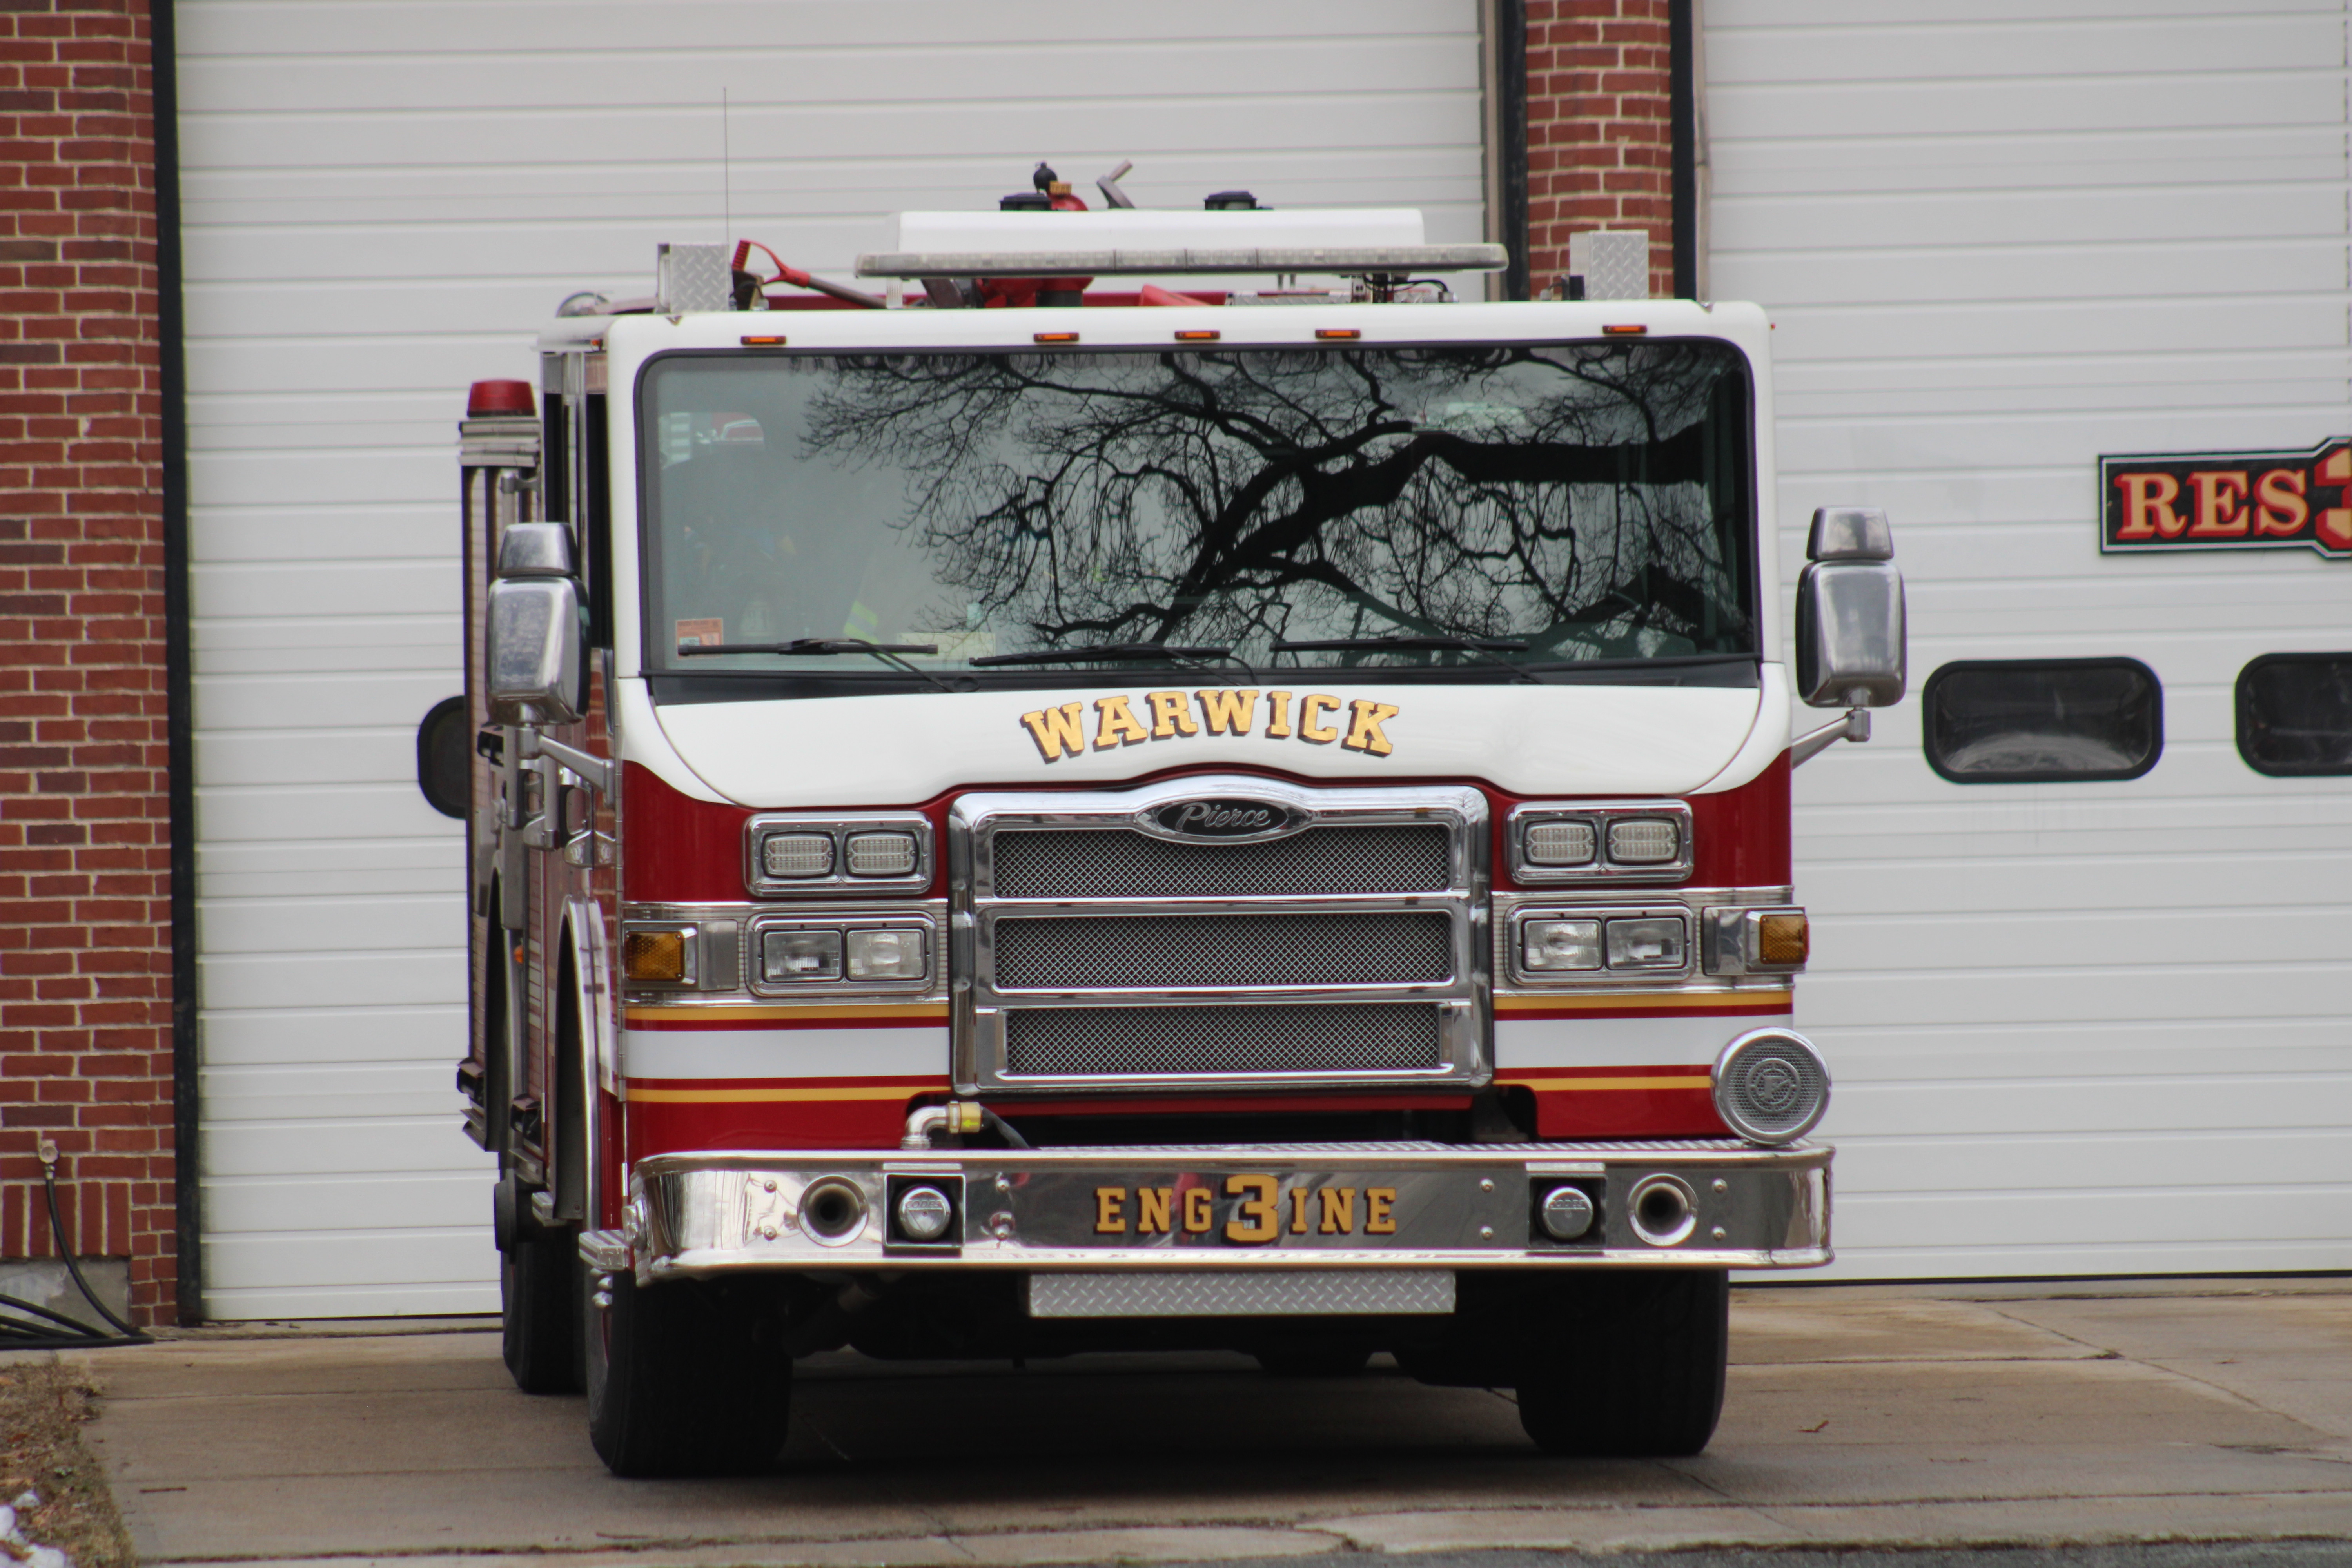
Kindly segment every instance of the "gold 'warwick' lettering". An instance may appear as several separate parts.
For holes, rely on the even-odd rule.
[[[1065,754],[1075,754],[1085,750],[1082,720],[1083,704],[1075,702],[1064,706],[1023,714],[1020,721],[1030,731],[1044,760],[1048,763],[1056,761]]]
[[[1251,731],[1258,691],[1255,689],[1200,689],[1194,693],[1208,733],[1246,736]]]
[[[1154,691],[1145,695],[1152,713],[1152,739],[1168,739],[1179,734],[1191,736],[1199,734],[1199,726],[1192,718],[1187,694],[1181,691]]]
[[[1351,721],[1349,730],[1341,742],[1343,748],[1355,750],[1377,756],[1389,756],[1394,749],[1381,728],[1384,721],[1396,716],[1401,710],[1396,706],[1358,698],[1351,702]]]
[[[1338,711],[1344,705],[1338,697],[1321,693],[1310,693],[1301,700],[1298,711],[1298,735],[1301,740],[1315,744],[1328,744],[1339,739],[1339,731],[1335,728],[1324,726],[1320,721],[1326,714]]]
[[[1249,738],[1256,728],[1261,696],[1265,703],[1263,738],[1271,741],[1297,740],[1312,745],[1337,745],[1369,757],[1389,757],[1396,750],[1384,726],[1401,716],[1401,706],[1365,698],[1348,700],[1328,693],[1238,688],[1208,688],[1192,691],[1166,690],[1106,696],[1095,700],[1091,743],[1087,735],[1086,703],[1076,701],[1019,714],[1019,721],[1047,764],[1092,751],[1106,752],[1159,741],[1218,737]],[[2222,500],[2235,507],[2233,527],[2259,515],[2244,487],[2222,492]],[[2261,498],[2266,505],[2278,504],[2272,492]],[[2284,500],[2298,500],[2292,493],[2278,491]]]
[[[1108,750],[1119,746],[1139,743],[1149,739],[1149,732],[1133,712],[1125,696],[1114,696],[1097,700],[1097,726],[1094,745],[1096,750]]]

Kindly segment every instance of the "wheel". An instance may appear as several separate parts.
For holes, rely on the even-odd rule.
[[[582,1386],[580,1341],[582,1267],[577,1258],[575,1234],[568,1229],[549,1229],[519,1243],[501,1258],[502,1356],[519,1388],[530,1394],[577,1393]]]
[[[1707,1445],[1722,1411],[1727,1349],[1727,1275],[1721,1270],[1658,1271],[1559,1281],[1559,1289],[1532,1292],[1527,1308],[1534,1315],[1521,1325],[1518,1404],[1523,1428],[1548,1453],[1585,1457],[1657,1458],[1696,1455]]]
[[[781,1344],[782,1320],[755,1281],[677,1281],[641,1289],[627,1272],[610,1276],[604,1307],[592,1295],[586,1308],[587,1383],[591,1443],[614,1475],[635,1478],[754,1474],[768,1468],[785,1436],[793,1363]]]
[[[1352,1375],[1364,1370],[1373,1352],[1366,1348],[1344,1346],[1318,1346],[1257,1350],[1252,1352],[1263,1370],[1270,1375],[1286,1378],[1337,1377]]]

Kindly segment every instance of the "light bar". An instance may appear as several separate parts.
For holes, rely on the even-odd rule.
[[[1087,277],[1091,278],[1165,274],[1260,273],[1363,275],[1502,270],[1509,264],[1507,248],[1495,243],[1425,246],[1133,249],[1052,252],[983,251],[967,252],[889,252],[859,256],[855,270],[859,277],[913,279]]]

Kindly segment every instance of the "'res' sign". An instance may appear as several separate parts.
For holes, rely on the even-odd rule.
[[[2331,557],[2352,557],[2352,438],[2337,437],[2305,451],[2289,452],[2101,457],[2100,470],[2104,502],[2101,545],[2103,552],[2261,548],[2307,548]]]

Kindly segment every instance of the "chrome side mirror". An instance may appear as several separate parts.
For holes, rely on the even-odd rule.
[[[506,725],[548,725],[575,722],[584,716],[586,702],[580,595],[575,582],[564,576],[529,576],[501,580],[491,586],[486,608],[487,702],[492,722]]]
[[[1892,534],[1883,512],[1865,509],[1825,508],[1814,512],[1804,569],[1798,588],[1796,632],[1797,689],[1810,706],[1863,708],[1891,705],[1900,700],[1907,687],[1905,588],[1899,570],[1892,565]]]

